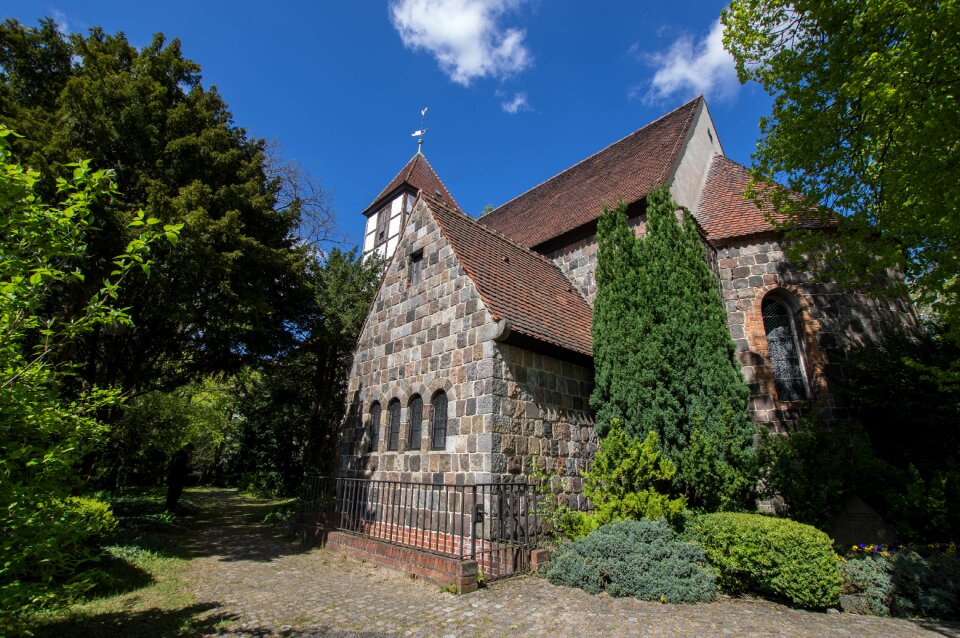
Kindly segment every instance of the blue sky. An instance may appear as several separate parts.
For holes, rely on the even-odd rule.
[[[462,208],[475,216],[488,204],[499,205],[703,92],[728,157],[748,165],[758,137],[757,120],[769,110],[770,100],[756,85],[739,86],[730,59],[719,46],[718,16],[725,2],[586,2],[574,0],[369,0],[271,3],[167,0],[163,3],[95,0],[55,0],[8,5],[3,14],[33,25],[41,16],[54,16],[66,31],[81,32],[99,24],[109,32],[124,31],[131,42],[142,47],[156,31],[181,40],[184,54],[201,65],[205,85],[216,85],[234,113],[235,123],[255,136],[280,143],[286,158],[294,160],[319,179],[330,196],[341,234],[350,245],[358,243],[362,232],[361,212],[416,151],[416,139],[409,134],[420,127],[420,109],[428,105],[424,152]]]

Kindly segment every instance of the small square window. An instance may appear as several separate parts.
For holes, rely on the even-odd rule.
[[[409,258],[409,266],[408,279],[411,286],[419,284],[421,279],[423,256],[423,251],[418,251],[418,252],[411,254]]]

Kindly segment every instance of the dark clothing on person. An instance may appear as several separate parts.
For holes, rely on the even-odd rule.
[[[168,475],[167,479],[168,489],[166,501],[166,509],[172,512],[176,511],[178,502],[192,467],[190,452],[187,448],[183,448],[174,454],[171,458],[168,469]]]

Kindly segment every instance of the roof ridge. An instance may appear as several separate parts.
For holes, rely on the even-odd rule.
[[[595,157],[605,152],[609,149],[650,127],[681,110],[688,107],[699,100],[703,99],[702,94],[692,100],[677,107],[671,111],[663,115],[613,142],[569,167],[550,177],[505,202],[482,217],[486,217],[495,213],[509,204],[533,191],[547,183],[580,166]]]
[[[450,190],[442,179],[436,171],[432,166],[429,161],[423,153],[419,149],[417,153],[424,161],[437,180],[443,187],[446,191],[458,211],[460,210],[459,206],[456,202]]]
[[[422,195],[429,203],[437,203],[449,209],[451,212],[459,214],[472,223],[479,227],[484,231],[504,241],[513,247],[518,249],[550,265],[551,267],[559,269],[556,263],[528,247],[522,245],[500,232],[482,223],[482,221],[469,215],[458,208],[452,208],[434,197]],[[580,294],[574,285],[570,284],[571,289]]]

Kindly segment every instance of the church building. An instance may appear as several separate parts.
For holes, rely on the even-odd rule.
[[[791,428],[803,406],[812,406],[828,419],[844,416],[831,382],[831,369],[843,349],[878,335],[884,323],[915,324],[915,314],[907,301],[873,298],[843,289],[786,260],[783,237],[764,216],[765,210],[743,196],[750,177],[746,168],[726,158],[704,98],[698,97],[477,219],[463,213],[422,152],[417,153],[366,209],[365,253],[377,252],[387,260],[385,274],[355,348],[339,451],[341,476],[458,485],[508,481],[528,476],[537,467],[562,470],[571,507],[582,504],[580,470],[585,469],[598,445],[588,401],[592,388],[591,309],[596,292],[597,220],[603,208],[625,201],[630,226],[643,234],[645,197],[657,186],[667,185],[677,205],[690,211],[699,225],[720,288],[736,353],[751,394],[749,408],[753,421],[775,430]]]

